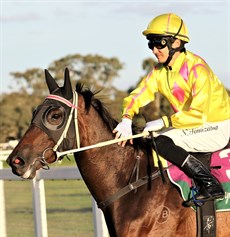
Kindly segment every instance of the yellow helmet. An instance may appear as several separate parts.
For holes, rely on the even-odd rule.
[[[168,14],[163,14],[158,16],[151,20],[151,21],[148,25],[146,30],[142,31],[145,36],[152,34],[154,35],[171,36],[180,39],[188,43],[189,41],[188,30],[182,19],[178,16],[172,13],[166,13]]]

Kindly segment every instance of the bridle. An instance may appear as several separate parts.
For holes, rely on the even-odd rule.
[[[63,103],[69,107],[71,108],[71,110],[65,127],[63,132],[55,146],[52,148],[54,152],[56,152],[58,148],[63,141],[67,136],[67,133],[69,129],[70,124],[72,119],[74,119],[75,131],[77,148],[80,148],[80,140],[78,126],[78,122],[77,117],[78,113],[77,112],[78,108],[77,103],[78,105],[78,93],[75,91],[73,91],[73,103],[62,97],[61,96],[53,95],[52,94],[47,96],[46,99],[52,99]]]
[[[51,94],[46,97],[46,99],[50,99],[53,100],[58,101],[64,104],[71,109],[70,110],[67,120],[67,121],[63,130],[59,138],[54,146],[55,147],[49,147],[44,150],[40,158],[40,162],[42,163],[43,167],[43,169],[49,169],[49,164],[51,164],[46,161],[45,154],[46,152],[51,150],[56,153],[58,150],[58,149],[64,140],[66,137],[67,139],[67,134],[69,130],[72,119],[74,122],[75,132],[76,144],[77,148],[80,148],[80,139],[78,125],[78,108],[79,110],[78,103],[78,93],[75,91],[73,91],[73,101],[72,103],[68,100],[62,97],[57,95]],[[58,156],[56,156],[56,161],[55,159],[54,163],[58,161],[60,157]],[[37,125],[38,122],[35,119],[34,123]],[[44,127],[44,125],[40,126],[38,127]],[[71,152],[65,151],[69,153]]]

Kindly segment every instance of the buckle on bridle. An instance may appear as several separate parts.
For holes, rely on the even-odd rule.
[[[42,156],[40,160],[41,164],[43,165],[42,169],[47,170],[49,170],[50,169],[49,164],[46,160],[45,157],[45,153],[49,150],[55,151],[52,149],[54,148],[49,147],[47,148],[43,151]],[[54,163],[58,161],[58,157],[57,157]]]

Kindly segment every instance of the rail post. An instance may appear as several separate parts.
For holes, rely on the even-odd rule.
[[[94,220],[94,237],[109,237],[109,235],[107,227],[105,221],[104,216],[101,210],[98,208],[96,203],[94,199],[92,197],[92,205]]]
[[[33,188],[33,204],[35,228],[34,227],[35,235],[37,237],[48,237],[47,223],[46,206],[45,194],[44,181],[43,179],[38,179],[34,178],[32,182]]]
[[[5,203],[4,186],[4,181],[0,179],[0,236],[3,237],[7,237],[6,228],[6,222],[5,207]],[[3,168],[3,162],[0,158],[0,172]]]

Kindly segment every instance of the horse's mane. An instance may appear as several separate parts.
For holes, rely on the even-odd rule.
[[[76,86],[76,92],[82,95],[84,99],[85,103],[85,108],[88,113],[89,110],[91,105],[93,106],[98,113],[108,126],[109,127],[111,131],[115,128],[118,122],[113,118],[112,117],[108,110],[105,106],[99,99],[95,97],[101,90],[93,91],[88,88],[84,87],[84,84],[80,83],[77,83]]]

